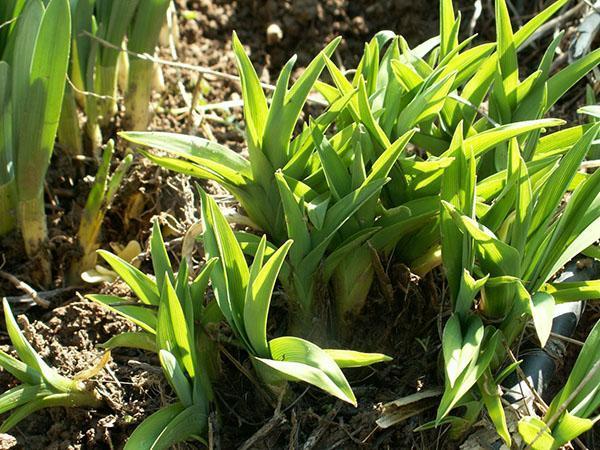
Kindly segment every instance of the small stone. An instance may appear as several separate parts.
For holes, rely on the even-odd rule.
[[[0,450],[6,450],[14,448],[17,444],[17,441],[15,437],[11,435],[4,433],[0,433]]]
[[[366,23],[364,18],[361,16],[357,16],[352,19],[352,23],[353,33],[358,35],[359,34],[367,34],[368,32],[368,27]]]
[[[280,26],[275,23],[271,23],[268,27],[266,31],[267,44],[270,45],[278,44],[282,40],[283,36],[283,32]]]

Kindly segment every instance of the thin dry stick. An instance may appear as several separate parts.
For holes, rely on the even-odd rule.
[[[6,26],[9,25],[14,22],[19,18],[17,17],[14,18],[0,24],[0,29],[1,29]]]
[[[550,336],[578,346],[583,347],[584,343],[578,340],[565,336],[552,332],[550,332]]]
[[[453,99],[458,102],[473,109],[489,122],[495,127],[500,127],[501,125],[490,117],[486,112],[479,107],[468,100],[456,94],[450,93],[448,97]]]
[[[478,21],[481,16],[483,9],[482,5],[481,0],[475,0],[474,5],[474,10],[472,18],[469,25],[469,34],[472,35],[474,34],[474,31]]]
[[[550,418],[547,422],[547,425],[550,429],[554,424],[560,417],[564,411],[568,408],[569,405],[575,398],[585,387],[589,381],[593,378],[600,369],[600,359],[592,367],[592,368],[586,375],[573,391]]]
[[[519,27],[523,27],[523,22],[519,11],[513,4],[510,0],[506,0],[506,3],[508,7],[512,12],[514,15],[515,20],[516,20]]]
[[[394,292],[392,283],[383,266],[377,252],[370,242],[367,242],[367,244],[371,254],[371,259],[376,276],[383,294],[387,301],[391,303],[394,301]]]
[[[520,365],[516,365],[516,370],[520,378],[522,378],[538,402],[541,408],[544,413],[548,410],[548,406],[535,389],[525,374],[520,367]],[[510,348],[503,342],[508,355],[514,363],[518,363],[518,361]],[[529,414],[532,415],[532,411],[530,411],[526,401],[524,402]]]
[[[217,421],[216,414],[214,411],[210,413],[208,420],[208,450],[220,450],[220,441],[218,431],[218,426]]]
[[[202,74],[199,74],[193,90],[192,97],[188,110],[188,113],[186,121],[186,131],[189,133],[192,129],[194,125],[194,112],[198,103],[198,99],[199,99],[202,87],[202,83],[203,79]]]
[[[52,298],[68,292],[71,292],[77,289],[81,289],[81,286],[69,286],[69,287],[53,289],[53,290],[37,292],[38,298],[48,301]],[[28,304],[35,303],[31,298],[30,294],[22,294],[24,295],[8,296],[3,297],[11,304]]]
[[[219,349],[234,365],[256,388],[257,390],[268,404],[273,407],[276,407],[272,399],[269,395],[263,388],[259,382],[230,352],[229,352],[220,342],[216,341]]]
[[[582,347],[583,347],[584,343],[578,340],[562,335],[552,332],[550,332],[550,336],[559,340]],[[530,329],[535,329],[534,325],[529,324],[528,327]]]
[[[320,425],[313,431],[304,444],[302,448],[304,450],[312,450],[317,444],[325,432],[330,426],[333,420],[338,413],[341,408],[341,402],[338,401],[334,407],[329,411],[325,417],[319,418]]]
[[[36,290],[26,283],[20,280],[12,274],[2,271],[0,271],[0,276],[13,284],[17,288],[24,292],[31,297],[31,298],[37,305],[47,309],[50,307],[50,302],[44,299],[39,296]]]
[[[161,58],[155,57],[147,53],[138,53],[119,47],[84,30],[81,34],[86,36],[98,42],[102,45],[120,52],[124,52],[131,56],[135,57],[139,59],[158,64],[194,71],[199,73],[237,82],[241,82],[240,77],[222,72],[217,71],[201,66],[185,63],[165,60]],[[307,101],[324,106],[329,106],[329,103],[320,99],[313,97],[308,97]],[[264,88],[271,91],[275,90],[275,86],[268,83],[260,82],[260,85]]]
[[[600,14],[600,7],[598,3],[599,2],[593,3],[589,0],[583,0],[585,4],[586,4],[595,11],[595,12]]]
[[[291,430],[289,438],[288,446],[288,450],[297,450],[298,448],[299,426],[297,418],[295,408],[291,414]]]
[[[536,30],[533,34],[520,48],[521,49],[525,48],[554,29],[562,23],[576,16],[585,8],[586,4],[583,2],[576,5],[575,6],[559,16],[547,22]]]
[[[239,450],[248,450],[256,444],[262,439],[268,436],[268,435],[273,429],[286,422],[285,415],[281,411],[281,405],[283,400],[283,396],[286,391],[282,391],[279,397],[278,401],[277,406],[271,419],[266,423],[256,432],[241,446]]]
[[[583,161],[580,167],[583,169],[599,168],[600,166],[600,159],[594,159],[596,160]]]
[[[112,100],[116,101],[122,99],[122,97],[115,97],[107,95],[103,95],[97,94],[93,92],[82,90],[76,87],[68,75],[67,74],[66,80],[70,87],[76,92],[84,96],[88,96],[96,98],[102,100]]]

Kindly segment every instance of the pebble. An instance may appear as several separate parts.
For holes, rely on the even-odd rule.
[[[283,36],[283,31],[279,25],[275,23],[271,23],[268,27],[266,31],[267,44],[270,45],[278,44],[282,40]]]

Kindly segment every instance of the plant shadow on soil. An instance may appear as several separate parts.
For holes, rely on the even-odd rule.
[[[366,309],[353,325],[351,349],[383,352],[395,357],[391,363],[346,371],[360,403],[356,409],[305,385],[291,384],[280,417],[273,417],[273,399],[267,400],[243,372],[252,373],[246,354],[223,341],[222,377],[215,385],[220,421],[210,420],[214,448],[228,449],[251,443],[250,448],[374,449],[379,448],[409,449],[454,448],[443,429],[414,434],[413,429],[435,417],[431,409],[387,430],[375,427],[381,404],[441,383],[438,360],[445,293],[443,278],[437,270],[420,280],[414,280],[401,265],[391,264],[388,274],[393,283],[393,301],[386,300],[375,283]],[[182,61],[236,74],[230,39],[233,29],[248,47],[262,81],[273,82],[283,64],[294,52],[298,54],[297,70],[307,65],[325,43],[342,34],[338,64],[354,67],[366,41],[378,30],[389,29],[405,36],[411,46],[438,33],[437,12],[422,5],[431,3],[437,11],[437,2],[320,0],[277,1],[243,0],[177,0],[181,38],[175,50]],[[61,149],[56,149],[47,181],[50,250],[54,262],[56,294],[51,299],[54,310],[30,309],[19,321],[27,336],[46,361],[68,376],[97,364],[103,352],[95,346],[118,333],[133,328],[126,321],[77,296],[73,290],[60,291],[68,265],[80,254],[75,240],[79,217],[90,187],[90,180],[82,180],[81,174],[94,175],[95,163],[74,161]],[[18,448],[35,449],[121,448],[129,435],[144,418],[175,398],[161,373],[158,358],[145,352],[121,349],[112,353],[112,360],[97,380],[107,405],[97,410],[55,408],[38,412],[10,431],[18,439]],[[137,159],[103,225],[103,243],[135,241],[146,244],[153,215],[172,231],[164,237],[173,243],[169,254],[176,259],[181,249],[177,239],[197,218],[197,203],[190,180]],[[187,92],[193,91],[198,76],[188,71],[163,67],[167,91],[155,96],[159,106],[151,128],[186,133],[187,120],[186,107],[177,84],[180,80]],[[210,123],[207,133],[237,151],[244,152],[241,112],[235,110],[231,115]],[[0,251],[6,261],[2,269],[27,282],[33,268],[28,264],[17,234],[0,240]],[[240,94],[236,83],[206,76],[202,99],[208,103],[229,100]],[[286,306],[282,295],[274,296],[268,331],[277,336],[285,328]],[[107,286],[78,288],[79,293],[98,292],[128,295],[120,282]],[[266,44],[265,31],[270,23],[277,23],[283,31],[282,41],[272,45]],[[485,11],[478,24],[484,38],[492,31],[490,11]],[[12,284],[0,279],[0,293],[9,296],[22,295]],[[1,391],[14,386],[15,380],[0,371]],[[468,23],[474,5],[466,0],[458,2]],[[0,332],[0,345],[7,351],[9,342],[5,332]],[[167,59],[173,56],[165,47],[160,52]],[[208,189],[220,194],[224,192],[209,184]],[[191,444],[182,444],[178,448],[197,448]],[[120,128],[118,117],[111,133]],[[152,270],[146,259],[141,268]],[[122,142],[116,143],[121,154],[124,150]]]

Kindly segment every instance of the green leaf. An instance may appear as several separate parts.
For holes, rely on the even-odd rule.
[[[476,296],[485,285],[489,278],[489,275],[477,280],[474,279],[468,270],[464,269],[462,275],[459,289],[454,310],[457,313],[461,313],[463,314],[471,310]]]
[[[446,376],[450,387],[454,387],[457,380],[464,371],[477,357],[479,353],[484,334],[484,327],[481,319],[477,316],[472,316],[467,322],[467,330],[463,336],[460,317],[455,314],[449,319],[443,332],[442,341],[443,354],[445,363]]]
[[[530,305],[531,313],[538,338],[540,342],[540,346],[543,348],[548,340],[551,332],[554,314],[555,305],[555,301],[552,295],[544,292],[537,292],[530,298]]]
[[[564,153],[574,145],[584,134],[590,127],[590,125],[579,125],[572,127],[566,128],[562,130],[551,133],[541,138],[540,139],[535,151],[535,159],[544,158],[551,154],[556,154],[557,152]]]
[[[290,149],[291,157],[282,170],[286,175],[295,178],[301,178],[305,171],[310,158],[313,154],[314,147],[312,137],[312,128],[306,125],[303,130],[292,142]],[[313,124],[324,133],[332,123],[347,106],[354,97],[356,90],[352,90],[333,102],[328,110],[314,120]],[[338,136],[345,136],[352,133],[354,128],[354,123],[338,132]]]
[[[398,134],[403,134],[418,124],[431,119],[437,115],[441,110],[454,83],[457,73],[453,72],[431,86],[424,86],[424,90],[416,95],[415,97],[400,114],[398,121],[396,130]]]
[[[466,216],[458,214],[455,208],[446,202],[442,202],[446,209],[451,213],[453,218],[463,231],[471,235],[475,241],[482,258],[481,264],[484,266],[486,262],[498,268],[504,275],[508,275],[514,272],[519,273],[519,256],[515,249],[498,239],[494,234],[472,219]],[[485,267],[482,268],[487,271]]]
[[[509,100],[510,107],[514,108],[516,101],[516,91],[519,81],[517,54],[509,13],[505,0],[496,0],[495,5],[495,11],[497,34],[497,49],[500,69],[505,92]]]
[[[270,131],[263,134],[263,149],[275,169],[283,168],[289,159],[289,151],[290,139],[299,116],[311,90],[325,66],[325,58],[332,55],[342,38],[338,37],[333,40],[322,51],[308,66],[290,89],[286,93],[287,84],[292,67],[294,58],[285,66],[279,79],[264,129]]]
[[[191,282],[189,287],[191,300],[194,306],[194,319],[196,320],[201,319],[204,296],[214,267],[218,260],[218,258],[212,258],[207,260],[202,269],[195,279]]]
[[[267,341],[267,321],[272,293],[274,286],[286,256],[293,242],[292,240],[288,240],[271,256],[248,286],[251,292],[244,306],[244,323],[248,338],[257,356],[266,357],[270,356],[269,347]]]
[[[510,156],[508,174],[512,171],[514,179],[516,192],[515,205],[515,220],[512,226],[510,243],[522,256],[525,249],[533,207],[533,195],[531,182],[527,167],[520,153],[516,140],[512,140],[509,146]]]
[[[550,294],[554,297],[556,303],[571,302],[585,300],[593,300],[600,299],[600,280],[588,280],[590,281],[578,282],[571,282],[549,283],[542,286],[541,290]]]
[[[556,442],[556,445],[561,446],[573,440],[582,434],[592,429],[594,425],[594,421],[586,418],[582,418],[572,415],[567,409],[564,413],[553,430],[552,434]]]
[[[479,133],[465,139],[464,145],[472,148],[475,157],[481,156],[491,149],[495,147],[499,144],[507,141],[512,138],[531,131],[548,127],[560,126],[566,123],[562,120],[556,119],[540,119],[513,123],[508,125],[504,125],[490,130]],[[445,154],[441,156],[449,156]]]
[[[17,69],[13,78],[21,87],[13,91],[15,104],[21,105],[17,111],[16,118],[17,149],[16,176],[20,201],[33,199],[41,194],[45,175],[50,161],[59,120],[66,81],[66,76],[70,47],[70,31],[71,25],[69,0],[50,0],[42,16],[29,67],[24,70]],[[38,9],[42,3],[36,0],[28,3],[23,14],[27,15],[30,8]],[[17,59],[24,58],[26,65],[28,56],[16,50]],[[24,31],[30,33],[37,28]],[[31,133],[31,129],[38,130]]]
[[[498,56],[495,54],[482,64],[477,73],[465,86],[461,96],[473,104],[480,105],[484,98],[492,82],[497,66]],[[547,8],[536,15],[518,30],[514,34],[514,45],[518,49],[524,45],[534,32],[560,10],[569,0],[558,0]],[[466,105],[461,108],[463,114],[456,113],[453,117],[453,124],[456,125],[464,117],[466,129],[470,126],[475,116],[476,111],[468,108]]]
[[[393,358],[381,353],[365,353],[356,351],[335,349],[323,349],[335,362],[339,368],[352,368],[369,366],[376,363],[393,361]]]
[[[303,381],[316,386],[332,395],[356,406],[356,399],[351,388],[342,372],[333,359],[323,350],[314,344],[302,339],[294,337],[280,337],[270,341],[269,345],[272,359],[257,358],[259,361],[276,370],[289,379]]]
[[[193,405],[188,407],[180,413],[165,426],[151,448],[157,450],[170,448],[177,443],[192,437],[197,439],[203,435],[208,425],[208,418],[206,412],[206,405]]]
[[[587,338],[583,346],[567,380],[563,387],[552,401],[543,419],[548,420],[556,415],[560,408],[566,405],[571,414],[576,415],[582,418],[592,416],[600,405],[600,397],[597,395],[600,384],[600,370],[598,370],[599,361],[597,357],[600,346],[600,321],[597,321]],[[583,384],[583,380],[587,378],[587,383]],[[593,372],[591,378],[588,376]]]
[[[53,393],[42,384],[35,384],[33,385],[20,385],[10,389],[5,390],[0,396],[0,414],[2,414],[36,399],[42,398]]]
[[[226,170],[227,171],[219,170],[223,168],[213,164],[207,164],[199,165],[182,159],[165,156],[159,156],[143,150],[139,149],[137,151],[152,162],[167,169],[197,178],[217,181],[225,187],[230,190],[238,186],[243,187],[247,185],[247,180],[240,176],[238,172]]]
[[[496,47],[495,43],[482,44],[466,50],[462,53],[458,52],[470,44],[477,37],[474,35],[465,40],[458,46],[440,62],[439,66],[429,78],[431,80],[437,80],[445,77],[454,72],[458,73],[453,84],[453,89],[464,84],[464,82],[472,78],[473,76],[492,53]],[[447,109],[450,103],[446,103],[443,109]],[[445,117],[452,117],[451,113],[445,114]],[[447,110],[453,113],[452,107]]]
[[[348,194],[351,190],[351,178],[345,164],[337,152],[333,148],[327,139],[317,127],[313,127],[313,134],[312,134],[328,185],[333,196],[336,201]]]
[[[568,261],[600,238],[600,173],[595,173],[578,187],[572,195],[562,215],[556,224],[550,236],[547,236],[547,230],[542,226],[532,242],[534,243],[544,238],[540,256],[536,260],[535,258],[539,251],[532,243],[527,255],[531,261],[528,273],[529,278],[533,284],[533,288],[537,289]],[[562,183],[566,182],[569,174],[562,174],[563,178]],[[553,213],[548,207],[548,215]],[[553,219],[549,217],[546,221]]]
[[[168,381],[175,391],[178,398],[185,407],[192,405],[192,393],[190,384],[176,358],[172,353],[164,349],[159,349],[159,358],[164,372]]]
[[[375,118],[371,109],[364,80],[360,80],[359,84],[357,111],[358,116],[373,138],[382,149],[388,148],[391,144],[390,140]],[[405,131],[413,127],[409,125]]]
[[[98,253],[111,267],[115,271],[142,302],[148,305],[153,305],[158,306],[159,302],[159,295],[155,281],[150,278],[138,269],[114,254],[103,250],[98,250]]]
[[[261,148],[268,112],[268,108],[266,99],[258,77],[254,68],[235,32],[234,31],[232,42],[242,86],[242,94],[244,101],[244,113],[248,138],[250,144],[255,148]]]
[[[157,290],[162,291],[165,276],[169,277],[171,283],[175,282],[171,265],[165,246],[158,221],[154,221],[150,242],[150,249],[153,267],[156,279]]]
[[[136,305],[136,303],[120,297],[110,295],[98,294],[89,294],[85,297],[113,311],[129,320],[151,334],[155,334],[156,326],[156,309],[153,309],[143,306],[143,304]]]
[[[503,275],[515,275],[520,273],[520,263],[521,259],[519,253],[512,247],[499,239],[490,231],[469,217],[459,214],[454,207],[447,202],[443,201],[444,208],[451,214],[454,221],[461,229],[464,233],[468,233],[474,240],[476,249],[479,256],[481,267],[485,273],[489,273],[494,276]]]
[[[390,62],[394,74],[397,80],[402,86],[406,91],[411,91],[415,90],[423,84],[424,80],[416,71],[411,65],[404,63],[399,60],[394,60]]]
[[[489,367],[478,381],[479,390],[481,394],[489,416],[490,416],[498,434],[510,449],[511,444],[511,436],[507,424],[502,402],[500,395],[501,393],[493,377]]]
[[[546,112],[573,86],[591,70],[597,67],[600,62],[600,49],[596,49],[578,60],[570,64],[548,80],[548,98],[546,108]]]
[[[204,228],[204,247],[208,258],[219,258],[212,272],[211,278],[216,299],[227,321],[242,341],[251,349],[245,330],[243,318],[244,300],[249,278],[249,271],[244,256],[232,230],[213,199],[200,189],[202,205],[202,221]]]
[[[189,161],[221,174],[227,179],[227,175],[232,179],[240,177],[250,179],[252,175],[249,162],[239,154],[220,144],[195,136],[189,136],[175,133],[159,132],[120,132],[119,136],[134,144],[153,148],[176,155]]]
[[[549,221],[552,214],[561,200],[568,187],[576,173],[592,142],[600,129],[600,124],[596,124],[585,133],[584,135],[563,158],[558,168],[553,175],[553,182],[546,184],[540,194],[540,200],[534,209],[532,218],[530,235],[534,233],[539,229],[544,227]]]
[[[410,233],[417,232],[432,223],[436,218],[439,212],[439,197],[435,196],[416,200],[403,204],[402,210],[408,209],[409,213],[408,217],[406,213],[379,218],[377,225],[382,227],[370,240],[371,244],[375,249],[387,251],[391,251],[400,239],[404,238]]]
[[[496,351],[496,348],[500,340],[500,332],[496,331],[492,336],[485,340],[481,347],[483,350],[477,358],[473,358],[466,370],[465,369],[456,381],[453,387],[447,386],[445,390],[437,411],[436,423],[438,424],[470,389],[477,381],[489,366]]]
[[[368,201],[379,193],[387,181],[386,178],[363,183],[360,188],[349,194],[332,206],[327,212],[322,229],[314,232],[312,239],[313,246],[311,250],[302,261],[297,270],[304,274],[312,273],[316,268],[321,260],[329,244],[339,229]]]
[[[155,353],[157,352],[156,339],[153,333],[144,331],[140,332],[124,332],[111,337],[108,341],[98,345],[98,347],[107,350],[112,350],[119,347],[140,349]]]
[[[381,228],[372,227],[374,228],[367,228],[352,235],[339,245],[327,256],[324,262],[321,276],[324,283],[327,283],[335,271],[341,263],[346,261],[346,259],[351,253],[356,251],[371,237]]]
[[[115,3],[106,1],[102,2],[98,2],[96,14],[94,19],[97,20],[103,30],[101,38],[116,46],[120,47],[122,43],[139,2],[139,0]],[[119,54],[118,50],[106,46],[101,48],[101,56],[99,59],[99,65],[106,67],[111,67],[116,73],[116,66]],[[83,3],[79,1],[75,3]]]
[[[172,445],[185,440],[193,436],[201,436],[204,432],[207,426],[207,418],[203,408],[201,406],[195,405],[185,408],[180,402],[164,407],[145,419],[133,432],[125,444],[124,450],[165,450],[171,447]]]
[[[159,340],[160,350],[165,349],[174,352],[192,379],[196,374],[196,358],[194,332],[189,326],[181,304],[176,292],[169,280],[165,278],[165,283],[161,297],[161,301],[157,326],[157,337]],[[161,341],[160,335],[167,336],[170,341],[169,346],[165,346]]]
[[[1,350],[0,351],[0,367],[1,367],[15,377],[24,383],[32,385],[39,384],[43,381],[39,373],[33,368],[13,357]]]
[[[548,427],[543,421],[536,417],[527,416],[520,420],[518,426],[518,431],[528,445],[530,445],[533,450],[550,450],[556,447],[556,443]]]
[[[15,199],[14,188],[14,167],[13,167],[15,155],[13,149],[13,132],[12,128],[13,124],[13,108],[10,91],[11,89],[11,74],[9,65],[4,61],[0,61],[0,159],[0,185],[4,191],[10,185],[12,201],[4,196],[3,201],[12,206],[8,207],[13,208]],[[15,218],[13,218],[10,227],[14,227]],[[2,229],[0,232],[4,233],[7,229]],[[8,197],[8,194],[1,194]]]
[[[462,122],[456,128],[447,156],[454,161],[444,170],[440,189],[440,198],[452,204],[462,212],[470,217],[474,216],[475,184],[476,180],[475,163],[472,153],[465,153],[469,150],[464,146],[463,137],[463,127]],[[450,289],[451,301],[456,302],[461,282],[462,271],[471,269],[472,262],[470,238],[463,236],[457,226],[453,223],[451,215],[442,207],[440,213],[440,224],[442,251],[442,257]]]
[[[285,176],[279,171],[275,173],[275,177],[279,191],[283,207],[288,236],[294,241],[294,245],[291,249],[290,254],[290,259],[292,264],[296,264],[311,250],[311,238],[303,212],[301,207],[298,203],[289,186]],[[319,215],[325,214],[320,211]],[[328,202],[323,205],[326,207]],[[315,213],[313,208],[313,214]]]
[[[456,36],[451,32],[454,26],[455,20],[454,8],[453,7],[452,0],[440,0],[440,57],[443,58],[458,44]]]
[[[41,409],[55,407],[99,407],[99,402],[95,395],[88,392],[71,392],[67,393],[51,393],[32,400],[20,407],[4,421],[0,427],[0,433],[5,433],[15,426],[28,416]]]
[[[337,202],[329,209],[326,215],[322,229],[314,233],[312,242],[318,244],[328,241],[339,228],[367,201],[378,193],[389,179],[375,179],[371,181],[366,180],[360,187]]]
[[[77,383],[61,375],[54,369],[47,365],[25,338],[12,314],[8,301],[4,298],[2,302],[3,305],[6,327],[12,343],[21,360],[28,366],[40,373],[45,382],[54,388],[62,392],[67,392],[76,387]]]
[[[322,229],[328,208],[331,200],[331,195],[326,192],[318,196],[313,199],[307,203],[305,203],[306,212],[309,220],[317,230]]]
[[[589,105],[580,108],[576,111],[580,114],[585,114],[595,118],[600,119],[600,105]]]
[[[408,131],[401,136],[381,154],[373,164],[369,173],[369,174],[364,182],[367,183],[377,179],[385,179],[411,139],[414,135],[415,131],[414,129]]]

